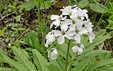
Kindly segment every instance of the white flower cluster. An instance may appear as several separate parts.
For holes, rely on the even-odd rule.
[[[83,9],[83,10],[75,6],[67,6],[62,9],[59,10],[63,12],[62,13],[59,17],[59,15],[53,15],[51,16],[51,20],[53,20],[52,25],[51,23],[50,30],[54,25],[55,27],[55,29],[48,33],[46,37],[47,41],[46,42],[45,47],[49,47],[49,45],[50,45],[55,41],[55,37],[58,37],[58,44],[63,44],[65,41],[65,37],[69,39],[69,40],[73,40],[74,38],[75,42],[76,44],[77,42],[77,46],[72,47],[72,51],[75,53],[78,52],[78,54],[82,54],[84,46],[81,42],[82,37],[83,39],[83,34],[87,35],[89,38],[90,44],[95,37],[95,34],[91,31],[93,31],[92,27],[93,27],[92,23],[91,23],[89,18],[88,17],[87,11],[88,12],[86,9]],[[60,27],[60,30],[57,30],[58,27]]]

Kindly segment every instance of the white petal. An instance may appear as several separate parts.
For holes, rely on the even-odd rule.
[[[51,15],[51,20],[55,20],[60,18],[59,17],[58,15]]]
[[[83,49],[81,48],[79,48],[78,51],[78,55],[81,55],[83,53]]]
[[[51,59],[57,59],[57,54],[56,54],[53,52],[51,52]]]
[[[86,28],[82,28],[79,33],[79,34],[83,35],[81,34],[86,34],[88,31],[87,32]]]
[[[61,26],[61,30],[64,31],[66,31],[68,29],[68,25],[66,24],[62,24]]]
[[[90,32],[88,36],[89,36],[90,43],[92,43],[92,41],[95,37],[95,34],[91,32],[91,34]]]
[[[56,48],[52,48],[51,57],[51,59],[57,59],[57,57],[58,53]]]
[[[64,40],[64,36],[59,36],[58,40],[58,44],[63,44],[65,39]]]
[[[74,53],[78,52],[79,47],[77,46],[76,46],[72,47],[73,54]]]
[[[68,30],[66,33],[66,35],[70,36],[74,36],[72,35],[76,34],[74,30]]]
[[[60,36],[62,35],[61,32],[62,31],[56,30],[54,30],[54,36],[57,36],[55,37]]]
[[[60,24],[60,20],[55,20],[55,22],[54,20],[50,26],[50,30],[53,26],[53,25],[57,26],[54,28],[57,28]]]
[[[76,41],[76,43],[80,43],[81,39],[80,37],[82,36],[80,34],[76,34],[74,38]]]

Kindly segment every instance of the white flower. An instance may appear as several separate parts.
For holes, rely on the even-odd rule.
[[[92,40],[95,39],[95,35],[93,32],[87,34],[89,37],[90,43],[92,43]]]
[[[73,54],[74,53],[78,52],[79,47],[77,46],[76,46],[72,47]]]
[[[58,40],[58,44],[63,44],[65,40],[65,37],[64,39],[66,32],[62,30],[59,34]]]
[[[76,46],[72,47],[72,51],[73,53],[77,53],[78,51],[78,55],[82,54],[83,52],[84,44],[79,44]]]
[[[83,20],[83,24],[85,28],[86,28],[88,32],[92,32],[93,29],[92,28],[93,26],[89,19],[84,21]]]
[[[57,59],[57,57],[58,53],[56,48],[52,48],[51,51],[48,52],[48,58],[49,56],[49,52],[50,54],[51,59]]]
[[[65,16],[63,19],[62,15],[58,16],[60,15],[51,15],[51,20],[56,20],[54,21],[53,21],[51,25],[50,26],[50,30],[54,24],[56,27],[55,27],[56,29],[59,25],[60,27],[60,20],[63,20],[67,18]]]
[[[83,39],[83,36],[84,34],[88,36],[90,41],[90,44],[95,37],[95,34],[91,31],[93,31],[92,27],[93,27],[92,23],[91,23],[89,18],[88,20],[88,16],[87,12],[89,12],[85,9],[82,10],[81,8],[75,7],[76,5],[72,6],[70,6],[62,7],[64,8],[59,10],[63,12],[62,13],[61,15],[51,15],[51,20],[53,20],[53,21],[50,26],[50,30],[54,25],[56,29],[54,30],[53,30],[46,35],[46,41],[47,39],[45,46],[48,47],[55,41],[55,37],[58,37],[58,44],[63,44],[65,40],[65,37],[69,39],[69,40],[73,40],[74,38],[75,42],[73,42],[77,44],[77,45],[73,47],[72,48],[72,52],[74,53],[78,53],[78,55],[82,54],[83,52],[84,46],[81,42],[81,39]],[[51,51],[50,57],[51,55],[51,59],[57,59],[57,57],[58,53],[56,48],[52,48],[52,50],[48,52],[50,53]],[[57,27],[61,29],[57,30]]]
[[[81,48],[79,48],[78,51],[78,55],[81,55],[83,53],[83,49]]]
[[[65,9],[60,9],[61,12],[62,10],[62,15],[72,15],[73,12],[75,12],[75,10],[71,8],[73,7],[69,5],[70,6],[62,7]]]
[[[49,32],[46,36],[47,42],[46,40],[45,47],[49,47],[47,46],[50,45],[55,41],[55,36],[54,38],[53,32]]]
[[[87,11],[88,12],[86,9],[83,10],[77,7],[75,8],[77,11],[72,13],[72,16],[69,16],[74,19],[79,19],[83,21],[85,16],[86,19],[88,19]]]
[[[70,37],[74,37],[72,38],[76,40],[76,43],[81,43],[81,38],[82,34],[86,34],[87,32],[86,28],[82,28],[80,29],[72,28],[75,26],[70,27],[70,30],[68,32],[68,34],[71,34],[67,36]]]

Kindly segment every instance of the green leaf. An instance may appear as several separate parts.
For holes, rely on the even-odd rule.
[[[25,10],[29,10],[35,7],[35,3],[34,0],[29,0],[29,2],[25,2],[19,7],[25,8]]]
[[[50,0],[50,2],[55,2],[57,0]]]
[[[48,71],[65,71],[63,70],[62,70],[56,67],[57,66],[50,65],[46,67],[50,70]]]
[[[35,71],[36,69],[34,65],[32,64],[33,63],[29,61],[27,56],[21,51],[19,50],[21,49],[17,49],[14,45],[12,48],[12,49],[14,53],[20,62],[21,63],[26,67],[28,71]]]
[[[97,38],[98,37],[102,37],[106,32],[106,29],[101,29],[100,31],[96,33]]]
[[[12,68],[4,68],[0,67],[0,71],[18,71]]]
[[[98,55],[99,59],[101,59],[101,61],[110,59],[111,52],[107,52],[109,53],[103,53]]]
[[[34,62],[36,65],[38,69],[38,71],[49,71],[46,66],[51,64],[48,63],[50,62],[46,62],[48,61],[35,49],[33,49],[32,52],[33,52],[33,56]]]
[[[56,60],[60,67],[63,67],[61,68],[65,69],[65,63],[63,59],[59,54],[57,57],[57,60]]]
[[[77,57],[76,56],[77,60],[81,60],[88,57],[92,57],[101,53],[104,53],[109,52],[111,51],[101,50],[94,50],[87,52]]]
[[[6,27],[1,30],[3,31],[0,31],[0,36],[4,33],[8,26],[6,26]]]
[[[14,18],[16,21],[17,22],[19,22],[21,17],[21,15],[17,16]]]
[[[33,47],[37,49],[39,46],[40,48],[40,43],[38,38],[36,34],[32,32],[31,33],[30,31],[29,36],[33,45]]]
[[[113,67],[111,66],[103,66],[96,68],[96,70],[103,71],[112,71],[113,69]]]
[[[89,4],[88,0],[81,0],[78,5],[78,7],[83,8],[86,6],[87,6],[88,2]]]
[[[29,56],[27,51],[25,49],[21,49],[22,52],[29,58],[31,57]]]
[[[33,46],[33,48],[34,48],[41,52],[44,52],[44,47],[41,47],[40,42],[36,34],[32,32],[30,32],[29,35],[30,39],[29,40]]]
[[[101,13],[106,13],[108,10],[105,6],[98,3],[98,4],[91,3],[90,6],[90,8],[94,11]]]
[[[18,30],[25,30],[25,28],[18,28]]]
[[[52,5],[52,2],[49,1],[44,1],[45,2],[40,5],[40,9],[45,9],[46,8],[46,9],[49,9],[51,6]],[[46,7],[44,8],[44,7]],[[45,6],[44,6],[45,5]]]
[[[109,24],[112,28],[113,26],[113,20],[108,19]]]
[[[104,60],[96,64],[92,69],[95,69],[101,66],[112,64],[113,64],[113,57],[112,59]]]
[[[84,70],[87,66],[91,59],[90,58],[86,58],[86,59],[81,60],[83,61],[78,62],[78,65],[77,63],[76,67],[73,68],[72,71],[84,71]]]
[[[30,32],[28,37],[26,37],[22,40],[32,48],[34,48],[43,53],[44,53],[44,47],[40,47],[43,45],[40,45],[40,42],[36,34],[32,32]],[[44,45],[44,42],[43,43]]]
[[[13,66],[20,71],[28,71],[23,65],[17,62],[16,62],[8,57],[3,51],[4,50],[0,49],[0,59],[1,57],[0,61],[1,60],[6,63],[7,63],[11,66]]]
[[[93,49],[94,48],[96,48],[93,46],[99,45],[101,43],[106,39],[112,38],[110,36],[110,34],[107,34],[107,35],[97,38],[95,40],[94,39],[92,43],[91,43],[87,46],[85,46],[86,50],[83,51],[86,52]]]
[[[66,53],[68,45],[68,44],[64,42],[62,45],[61,43],[61,45],[56,42],[57,48],[59,49],[58,53],[63,57],[66,58]]]

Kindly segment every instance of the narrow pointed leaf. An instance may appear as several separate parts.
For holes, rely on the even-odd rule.
[[[106,39],[112,38],[110,36],[110,34],[103,36],[95,39],[92,43],[87,46],[85,46],[86,50],[83,51],[86,52],[93,49],[94,47],[95,46],[100,44]]]
[[[18,71],[12,68],[4,68],[0,67],[0,71]]]
[[[109,52],[111,51],[101,50],[93,50],[91,51],[90,51],[81,55],[77,57],[77,60],[81,60],[88,57],[92,57],[101,53],[104,53]]]
[[[76,67],[71,70],[73,71],[83,71],[86,67],[90,61],[90,60],[91,59],[88,58],[84,59],[80,62],[78,63]]]
[[[1,30],[3,31],[0,31],[0,37],[2,35],[7,28],[9,26],[6,26],[6,27]]]
[[[64,71],[60,69],[55,66],[51,65],[50,65],[46,67],[50,70],[48,71]]]
[[[13,46],[12,49],[14,53],[18,59],[28,70],[29,71],[35,71],[36,69],[34,65],[33,65],[31,61],[29,61],[27,56],[21,51],[19,50],[21,49],[17,49],[17,48]]]
[[[11,59],[4,53],[2,49],[0,49],[0,59],[1,57],[0,61],[2,59],[3,62],[7,63],[11,66],[13,66],[20,71],[29,71],[25,68],[24,67],[22,64],[18,63]],[[2,71],[1,69],[0,71]]]
[[[48,61],[35,49],[33,49],[32,52],[33,52],[33,56],[34,62],[36,65],[39,71],[49,71],[46,66],[51,64],[48,63],[50,62],[46,62]]]
[[[113,57],[112,59],[104,60],[96,64],[92,69],[98,68],[98,67],[106,65],[113,64]]]

